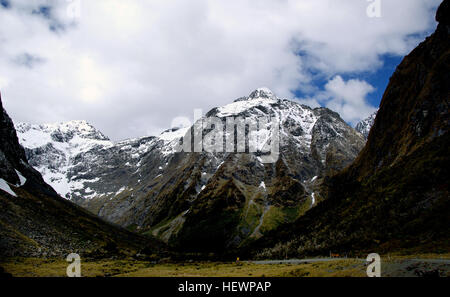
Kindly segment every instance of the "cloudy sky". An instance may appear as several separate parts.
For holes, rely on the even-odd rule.
[[[14,120],[34,123],[55,122],[79,119],[87,120],[114,140],[147,135],[156,135],[170,126],[173,118],[180,116],[193,117],[193,109],[200,108],[206,113],[210,108],[229,103],[236,98],[247,95],[254,89],[264,86],[270,88],[280,97],[296,100],[312,106],[326,106],[340,113],[343,118],[352,125],[375,110],[390,76],[402,58],[406,54],[435,29],[434,13],[441,0],[164,0],[0,0],[0,86],[5,107]]]

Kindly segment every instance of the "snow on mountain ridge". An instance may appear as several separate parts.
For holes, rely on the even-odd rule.
[[[368,117],[360,122],[355,126],[355,130],[356,130],[359,132],[367,139],[370,131],[373,125],[378,112],[378,110],[376,111]]]
[[[178,127],[166,130],[157,137],[149,136],[121,141],[114,143],[85,121],[72,121],[66,123],[35,125],[19,123],[16,127],[21,144],[25,147],[30,164],[40,171],[47,183],[51,184],[60,195],[72,199],[88,199],[117,192],[121,187],[142,180],[141,173],[154,178],[163,174],[171,159],[180,148],[180,140],[192,127]],[[210,110],[202,119],[210,117],[220,117],[224,122],[226,117],[242,117],[247,122],[263,124],[249,139],[258,152],[264,151],[264,146],[270,142],[274,135],[275,124],[279,125],[280,148],[285,151],[290,146],[292,151],[311,156],[311,146],[335,138],[345,142],[345,137],[341,133],[347,129],[344,122],[339,120],[339,115],[325,108],[313,108],[285,99],[279,99],[268,88],[259,88],[251,93],[245,100],[238,100],[230,104]],[[321,161],[325,165],[326,148],[314,151]],[[216,168],[215,163],[224,163],[223,156],[215,156],[210,168]],[[156,164],[150,169],[152,173],[147,172],[146,164],[151,159]],[[260,122],[260,118],[267,118],[268,122]],[[259,156],[254,156],[255,160],[262,162]],[[315,127],[319,119],[322,123]],[[211,169],[210,176],[215,172]],[[206,182],[206,177],[202,185]]]
[[[90,178],[89,173],[79,169],[89,165],[87,164],[98,162],[97,158],[98,154],[106,154],[111,151],[117,151],[135,161],[136,170],[139,170],[141,157],[161,142],[161,154],[169,155],[175,152],[175,148],[178,141],[186,132],[189,128],[170,129],[164,132],[158,137],[148,136],[132,139],[123,140],[115,143],[85,120],[58,123],[42,124],[15,123],[20,143],[26,148],[26,153],[31,165],[41,173],[45,181],[49,184],[63,197],[70,199],[75,192],[87,199],[103,194],[92,191],[83,191],[88,185],[99,181],[100,177]],[[98,165],[108,167],[107,163]]]
[[[74,159],[81,154],[96,148],[105,148],[112,147],[113,143],[99,131],[87,122],[88,121],[72,121],[60,123],[40,124],[16,123],[15,127],[18,135],[19,141],[26,149],[27,157],[32,165],[41,173],[45,181],[52,186],[61,196],[66,197],[77,186],[69,181],[68,174],[69,170],[74,164]]]
[[[216,116],[223,117],[237,115],[242,112],[251,108],[258,106],[266,106],[266,107],[271,103],[278,101],[275,99],[262,98],[258,97],[259,98],[253,98],[252,100],[248,100],[236,101],[230,104],[218,108],[219,112]]]
[[[42,146],[50,142],[60,142],[60,143],[72,141],[79,141],[76,138],[96,141],[105,142],[102,144],[111,143],[106,136],[86,121],[83,120],[79,121],[73,121],[57,123],[39,124],[18,123],[14,125],[23,140],[27,143],[27,148],[34,148]]]
[[[265,87],[261,87],[251,92],[249,96],[238,98],[233,102],[248,101],[256,99],[273,99],[275,100],[279,98],[270,90],[271,89]]]
[[[277,99],[278,98],[269,88],[265,87],[262,87],[257,89],[250,94],[248,98],[252,99],[259,98]]]
[[[277,121],[280,126],[280,141],[282,145],[293,140],[302,151],[308,151],[311,144],[313,129],[324,108],[313,109],[309,107],[290,100],[278,98],[273,92],[266,88],[259,88],[246,97],[235,100],[233,103],[214,109],[210,115],[222,118],[242,116],[247,121],[257,121],[258,118],[265,117],[272,122]],[[265,133],[265,131],[260,129],[257,134],[269,134],[267,135],[259,135],[267,138],[271,137],[271,133]],[[270,123],[266,130],[271,131]],[[260,143],[258,146],[264,145]]]

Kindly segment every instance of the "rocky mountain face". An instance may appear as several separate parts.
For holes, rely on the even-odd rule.
[[[375,112],[365,119],[361,121],[355,126],[355,130],[356,130],[359,132],[367,139],[370,131],[373,125],[378,111]]]
[[[326,199],[295,222],[267,235],[264,241],[257,242],[253,247],[267,246],[258,255],[262,257],[296,256],[308,254],[327,254],[330,250],[343,254],[351,254],[359,251],[383,253],[396,251],[449,253],[450,247],[449,235],[450,220],[449,180],[450,114],[450,1],[445,0],[438,10],[436,19],[439,23],[436,31],[408,55],[397,68],[385,92],[377,115],[366,145],[352,165],[332,178],[327,178],[319,190]]]
[[[24,149],[19,143],[13,123],[3,108],[0,96],[0,208],[0,257],[7,256],[66,256],[70,253],[78,253],[83,257],[92,257],[110,255],[120,256],[134,254],[145,248],[157,254],[164,245],[155,240],[137,235],[115,226],[109,224],[70,202],[62,198],[45,182],[40,174],[28,163]],[[54,137],[59,140],[58,136]]]
[[[73,133],[58,126],[32,126],[18,123],[19,137],[26,150],[32,164],[41,171],[50,183],[63,182],[67,197],[107,220],[155,236],[183,250],[219,251],[231,247],[239,247],[262,236],[279,225],[295,220],[322,199],[314,190],[319,180],[344,168],[352,162],[364,145],[364,138],[340,118],[338,114],[324,108],[313,109],[288,100],[279,99],[268,89],[260,88],[228,105],[211,110],[191,127],[169,129],[157,137],[148,137],[112,144],[100,133],[89,133],[84,139],[88,144],[80,145],[79,127]],[[227,120],[236,120],[241,118],[246,120],[244,152],[238,153],[236,140],[234,150],[226,152],[209,151],[205,142],[220,143],[233,134],[237,140],[238,126],[234,126],[231,132],[226,129]],[[198,152],[183,152],[181,138],[185,140],[196,131],[199,126],[203,142],[191,144],[203,148]],[[280,139],[273,162],[265,162],[267,155],[263,147],[270,147],[273,139]],[[217,141],[206,136],[213,130],[218,131],[221,122],[224,137]],[[44,133],[41,143],[27,144],[35,133]],[[251,125],[259,127],[255,137],[248,130]],[[56,130],[59,136],[55,139],[52,135]]]

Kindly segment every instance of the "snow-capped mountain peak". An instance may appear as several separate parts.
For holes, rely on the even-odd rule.
[[[54,125],[62,132],[67,132],[65,133],[76,132],[82,138],[90,139],[103,140],[109,140],[109,138],[107,137],[92,125],[86,121],[84,120],[75,120],[73,121],[65,122]]]
[[[359,132],[367,139],[370,131],[373,125],[378,112],[378,110],[376,111],[368,117],[360,122],[355,126],[355,130],[356,130]]]
[[[267,88],[258,88],[249,95],[250,96],[240,98],[236,100],[232,103],[215,109],[217,112],[216,116],[220,117],[235,116],[245,111],[253,108],[258,106],[265,107],[269,107],[271,104],[276,103],[279,99],[272,91]]]
[[[311,108],[293,101],[278,98],[268,88],[259,88],[248,96],[224,106],[215,108],[206,113],[193,127],[176,126],[163,132],[159,137],[146,137],[127,140],[117,143],[97,139],[97,132],[85,122],[71,122],[55,126],[18,125],[18,133],[30,162],[60,194],[85,207],[107,220],[125,226],[134,224],[144,228],[155,225],[163,219],[178,218],[167,222],[175,227],[154,230],[154,235],[169,240],[179,229],[176,224],[183,224],[187,217],[195,215],[196,201],[207,197],[213,201],[223,199],[223,193],[230,193],[239,200],[236,209],[254,207],[262,211],[262,217],[256,217],[256,221],[263,222],[265,212],[272,208],[313,206],[319,197],[308,193],[309,181],[347,166],[356,156],[365,143],[363,137],[341,119],[338,114],[324,108]],[[236,121],[244,120],[248,129],[245,133],[245,153],[232,153],[225,140],[226,151],[208,152],[205,148],[211,139],[209,121],[218,119],[225,125],[230,118]],[[192,128],[196,128],[201,122],[203,151],[192,153],[180,153],[180,139]],[[259,227],[254,225],[249,232],[240,233],[241,239],[260,234]],[[268,154],[276,156],[271,167],[264,161]],[[67,139],[61,142],[53,137],[56,132],[62,134],[61,139]],[[285,198],[287,192],[296,193],[294,198]],[[41,142],[29,144],[27,140],[36,141],[37,137]],[[94,144],[91,150],[79,149]],[[194,132],[193,145],[197,144]],[[258,128],[250,132],[250,126]],[[102,141],[105,146],[95,145]],[[236,124],[236,135],[240,132]],[[244,201],[250,201],[246,207]],[[273,142],[279,143],[272,147]]]
[[[66,197],[73,189],[68,176],[68,172],[77,162],[74,161],[78,156],[95,148],[103,149],[111,147],[114,145],[106,136],[86,121],[83,120],[79,121],[74,121],[46,124],[40,124],[16,123],[15,127],[18,134],[19,141],[26,149],[26,153],[31,165],[40,171],[45,181],[53,186],[61,196]]]
[[[19,123],[15,124],[15,127],[20,136],[20,140],[27,144],[26,148],[35,148],[43,146],[50,142],[64,143],[73,142],[83,142],[84,140],[105,143],[111,141],[102,133],[86,121],[82,120],[73,121],[57,123],[43,124],[35,125],[37,124]]]
[[[266,87],[262,87],[257,89],[250,94],[248,98],[251,99],[263,98],[272,99],[277,99],[277,97],[270,89]]]
[[[249,96],[239,98],[234,101],[235,102],[249,101],[259,99],[259,100],[268,99],[272,100],[276,100],[279,98],[268,88],[264,87],[256,89],[257,90],[252,91]]]
[[[166,130],[160,134],[158,138],[166,142],[171,142],[174,140],[178,140],[186,134],[187,132],[191,127],[189,126],[183,126],[181,127],[176,127]]]

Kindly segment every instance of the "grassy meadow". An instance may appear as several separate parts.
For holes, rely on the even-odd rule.
[[[81,262],[81,272],[83,277],[366,277],[366,265],[362,259],[332,259],[326,262],[310,262],[298,264],[277,263],[273,264],[258,264],[251,262],[203,262],[181,263],[159,263],[129,259],[121,259],[117,260],[108,259],[104,260],[86,260]],[[450,255],[420,255],[420,261],[412,260],[413,256],[404,257],[396,256],[390,256],[382,257],[382,272],[387,276],[419,276],[420,270],[427,273],[438,271],[440,276],[450,276]],[[15,277],[65,277],[68,263],[63,259],[13,258],[2,261],[1,265],[5,271]]]

